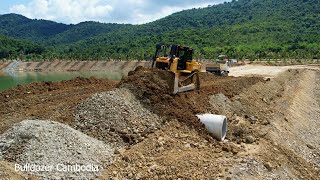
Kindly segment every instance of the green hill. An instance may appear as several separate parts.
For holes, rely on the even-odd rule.
[[[107,33],[120,28],[125,27],[130,25],[117,24],[111,23],[88,22],[84,22],[74,25],[68,25],[51,21],[43,20],[32,20],[25,17],[21,15],[15,14],[8,14],[6,15],[0,15],[0,34],[16,38],[24,39],[29,40],[47,45],[69,44],[74,42],[98,35],[102,33]]]
[[[74,43],[75,42],[102,34],[107,33],[118,30],[125,27],[131,27],[132,25],[115,24],[111,24],[111,23],[107,24],[95,22],[83,22],[76,25],[71,25],[71,27],[67,30],[61,33],[55,35],[49,38],[45,43],[47,45],[57,45]]]
[[[8,14],[6,15],[1,15],[0,18],[0,34],[16,38],[25,39],[31,40],[37,42],[41,41],[45,41],[48,37],[61,33],[69,29],[69,26],[64,24],[54,22],[45,20],[32,20],[25,17],[21,15],[13,14]]]
[[[28,58],[40,58],[40,54],[44,54],[45,49],[41,46],[35,44],[24,40],[18,40],[11,38],[6,37],[4,36],[0,36],[0,59],[7,58],[11,58],[16,59],[20,57],[21,56],[25,56],[26,54]]]
[[[45,35],[45,41],[40,40],[31,36],[24,37],[11,26],[12,30],[11,34],[0,32],[1,33],[9,36],[33,40],[35,42],[40,42],[45,45],[47,50],[44,54],[46,56],[58,55],[58,58],[72,58],[85,59],[92,58],[96,59],[115,58],[129,58],[142,59],[145,53],[150,58],[153,53],[155,44],[160,42],[187,45],[196,48],[198,53],[207,58],[213,58],[221,53],[225,53],[230,56],[240,58],[244,57],[251,58],[264,58],[272,56],[295,57],[320,57],[320,2],[315,0],[239,0],[205,8],[186,10],[179,12],[153,22],[141,25],[131,25],[103,24],[91,22],[62,26],[55,31]],[[42,28],[32,28],[33,32],[37,32],[41,35]],[[37,21],[29,24],[34,25],[44,21],[34,20],[29,21]],[[2,26],[2,18],[0,16],[0,25]],[[48,24],[53,23],[49,21]]]

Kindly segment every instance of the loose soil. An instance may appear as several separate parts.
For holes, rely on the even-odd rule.
[[[114,146],[115,148],[120,149],[139,142],[148,134],[155,131],[162,126],[163,120],[158,116],[142,106],[141,104],[131,92],[131,91],[125,88],[118,88],[111,91],[96,94],[77,106],[75,113],[76,128],[89,135]]]
[[[89,102],[93,104],[98,103],[94,99],[99,98],[101,94],[108,94],[115,87],[119,89],[127,89],[133,96],[140,105],[136,106],[158,116],[152,117],[155,121],[160,119],[164,122],[154,131],[148,131],[141,140],[126,144],[123,149],[117,149],[114,161],[102,173],[101,179],[117,178],[122,179],[243,179],[315,179],[320,176],[319,133],[320,126],[319,117],[320,96],[319,94],[320,72],[316,69],[282,70],[276,69],[272,79],[260,77],[253,77],[255,73],[242,77],[221,77],[205,73],[200,73],[201,85],[201,90],[172,95],[170,84],[172,77],[170,72],[139,67],[125,78],[118,84],[111,81],[87,79],[81,79],[60,83],[39,83],[40,89],[35,84],[18,87],[1,93],[0,96],[5,105],[1,105],[1,134],[15,123],[27,118],[48,119],[61,122],[72,127],[77,127],[72,115],[81,104]],[[200,113],[225,114],[228,119],[228,132],[226,141],[220,142],[212,139],[195,115]],[[94,138],[99,139],[99,134],[90,133],[78,127],[78,130]],[[104,128],[98,124],[89,125],[95,129]],[[110,129],[105,128],[103,133],[116,133]],[[49,91],[49,87],[57,87],[57,89]],[[119,115],[125,117],[124,109]],[[109,103],[114,103],[111,98],[107,98]],[[260,71],[264,72],[264,66],[260,66]],[[102,103],[104,107],[111,108]],[[138,120],[141,118],[132,118]]]
[[[28,164],[33,165],[44,165],[50,168],[52,170],[44,171],[35,171],[30,173],[45,179],[59,179],[63,178],[82,179],[91,179],[97,177],[100,172],[98,171],[87,171],[83,172],[73,171],[59,171],[56,167],[58,163],[64,166],[77,164],[80,165],[94,165],[96,169],[101,169],[111,163],[113,154],[113,150],[111,146],[86,135],[66,125],[57,122],[37,120],[26,120],[16,124],[11,128],[0,136],[0,160],[4,160],[17,163],[21,166]]]
[[[314,141],[302,141],[298,146],[305,147],[310,147],[313,158],[305,158],[304,151],[296,151],[290,145],[279,142],[284,141],[289,142],[297,140],[296,136],[290,136],[280,141],[278,137],[287,137],[281,133],[290,134],[294,133],[294,128],[287,132],[278,129],[276,122],[285,119],[284,114],[288,112],[288,107],[283,103],[292,99],[292,95],[297,96],[301,95],[291,92],[298,87],[300,82],[305,82],[307,77],[313,79],[310,74],[320,73],[307,70],[288,70],[274,80],[257,78],[235,78],[231,77],[227,78],[206,75],[202,79],[204,84],[199,92],[189,92],[181,95],[171,96],[160,94],[168,91],[167,85],[159,88],[152,80],[156,79],[154,70],[139,69],[128,77],[128,81],[122,82],[121,86],[132,85],[131,89],[143,103],[156,113],[168,118],[167,124],[160,130],[152,134],[145,140],[119,155],[115,161],[104,173],[103,178],[157,178],[192,178],[196,179],[213,178],[251,179],[280,178],[303,178],[312,179],[319,176],[319,165],[318,160],[319,156],[316,152],[319,148],[317,142],[320,138],[316,127],[312,132]],[[209,138],[200,126],[193,114],[204,112],[221,114],[225,113],[229,120],[227,142],[218,142]],[[313,126],[319,127],[318,117],[315,113],[312,118]],[[145,79],[139,72],[151,76]],[[312,107],[318,103],[306,103]],[[309,93],[302,89],[304,96]],[[310,127],[303,129],[308,132]],[[234,88],[227,88],[228,84]],[[309,88],[316,92],[317,89]],[[298,119],[293,123],[298,123]]]
[[[115,87],[118,82],[93,78],[75,78],[77,79],[59,82],[38,82],[20,86],[4,91],[0,92],[0,134],[5,131],[15,123],[19,122],[25,119],[46,119],[61,122],[65,124],[74,125],[73,112],[77,104],[81,102],[95,93],[109,90]]]
[[[192,91],[174,95],[172,95],[172,87],[169,86],[173,81],[173,77],[170,72],[161,70],[138,67],[134,72],[130,72],[128,77],[120,82],[119,87],[125,87],[131,90],[136,96],[146,107],[162,117],[165,117],[170,120],[173,119],[177,119],[181,122],[183,122],[193,127],[199,126],[199,121],[195,115],[202,113],[210,112],[209,105],[209,96],[215,94],[222,93],[231,98],[238,94],[243,90],[259,82],[264,81],[263,78],[249,77],[224,77],[216,76],[210,73],[200,73],[201,87],[199,91]]]

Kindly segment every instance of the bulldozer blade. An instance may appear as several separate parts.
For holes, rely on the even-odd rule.
[[[178,88],[178,93],[183,92],[194,90],[196,88],[195,84],[191,83],[193,84],[191,84],[181,87]]]
[[[180,82],[179,80],[180,76],[179,74],[175,74],[174,87],[173,95],[174,94],[175,94],[183,92],[190,91],[196,89],[196,85],[193,83],[189,84],[185,86],[179,87],[179,82]]]

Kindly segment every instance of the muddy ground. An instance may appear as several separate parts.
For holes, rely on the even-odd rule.
[[[320,175],[320,121],[320,73],[317,68],[281,69],[275,69],[276,73],[267,73],[272,79],[263,78],[266,70],[260,65],[262,74],[257,77],[253,77],[260,72],[250,73],[239,73],[239,77],[220,77],[205,73],[201,73],[201,90],[175,95],[170,95],[170,87],[167,80],[171,77],[166,72],[144,68],[139,68],[120,82],[104,80],[79,78],[58,83],[35,83],[14,88],[0,93],[0,133],[4,132],[16,123],[26,119],[46,119],[60,122],[76,128],[74,117],[75,110],[79,104],[84,102],[95,93],[107,91],[116,88],[126,88],[130,90],[144,107],[164,119],[162,126],[155,130],[146,133],[137,141],[133,140],[122,149],[117,150],[114,161],[103,170],[100,179],[115,178],[124,179],[221,179],[317,179]],[[196,117],[197,113],[206,113],[223,114],[228,117],[228,129],[227,140],[220,142],[212,139]],[[9,178],[26,177],[29,175],[14,171],[13,166],[14,162],[2,161],[0,167],[3,176]],[[89,134],[95,139],[95,133]],[[245,72],[245,68],[240,71]]]

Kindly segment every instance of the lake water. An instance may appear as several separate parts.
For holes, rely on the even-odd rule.
[[[113,80],[121,80],[123,73],[119,72],[94,71],[81,71],[59,72],[20,72],[12,71],[10,72],[0,72],[0,91],[5,90],[18,85],[31,83],[34,82],[42,82],[42,81],[46,82],[50,81],[55,82],[65,80],[69,80],[78,77],[83,77],[87,78],[92,77],[108,79]]]

